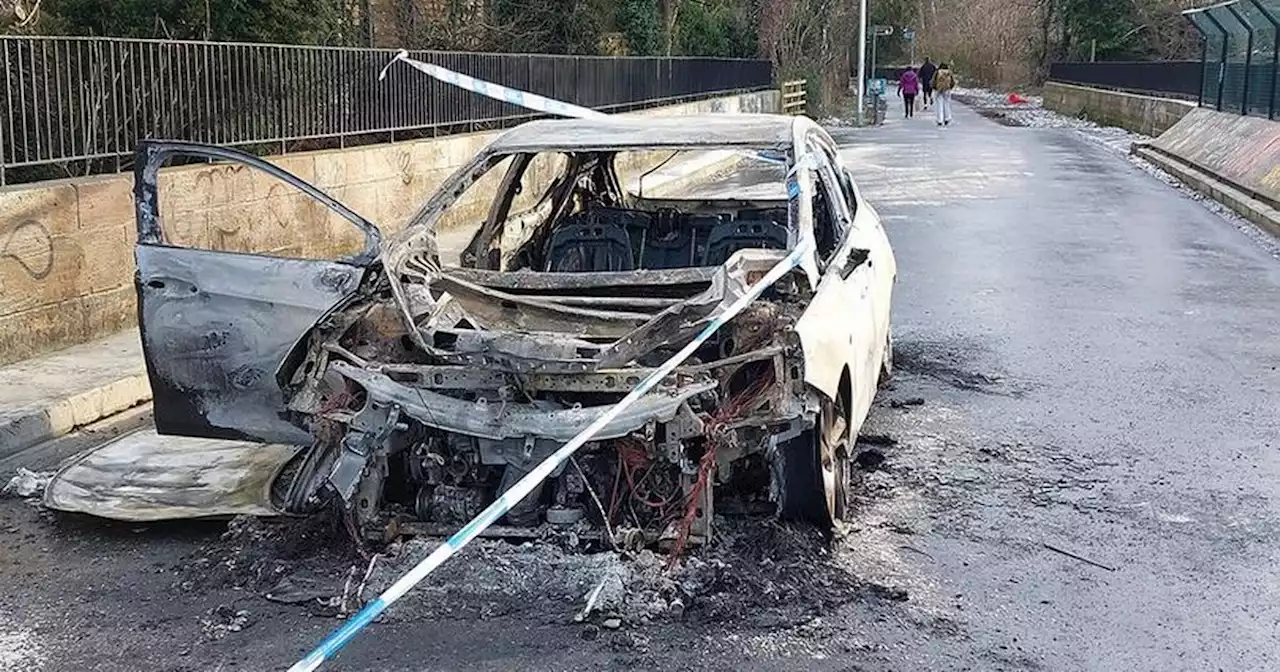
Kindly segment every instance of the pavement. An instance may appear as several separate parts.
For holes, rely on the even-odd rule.
[[[18,453],[82,427],[149,401],[151,395],[141,351],[140,337],[136,329],[122,332],[105,339],[55,352],[45,356],[0,367],[0,461],[15,457]]]
[[[868,420],[884,462],[862,474],[856,511],[847,534],[819,559],[778,567],[777,581],[755,585],[733,578],[761,560],[749,555],[731,563],[715,590],[751,594],[751,607],[731,614],[693,604],[678,622],[630,623],[613,634],[568,622],[575,604],[542,604],[523,610],[496,609],[504,596],[482,583],[462,587],[465,602],[428,616],[394,618],[366,630],[335,662],[343,670],[655,669],[766,670],[1280,670],[1278,565],[1280,442],[1280,261],[1260,237],[1165,184],[1123,153],[1076,130],[1006,127],[956,104],[954,124],[938,129],[926,112],[905,121],[893,107],[883,128],[833,131],[862,189],[884,219],[900,265],[894,308],[896,374]],[[130,526],[52,515],[16,500],[0,500],[0,529],[8,530],[0,565],[0,669],[133,670],[141,659],[156,670],[283,669],[338,623],[333,619],[264,600],[227,578],[228,571],[272,571],[270,563],[210,561],[232,551],[222,523]],[[875,590],[812,602],[785,587],[791,576],[841,577]],[[490,563],[486,555],[464,553],[455,563]]]

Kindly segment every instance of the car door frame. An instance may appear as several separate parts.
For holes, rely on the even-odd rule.
[[[135,154],[135,211],[138,239],[135,249],[138,319],[147,370],[152,386],[156,427],[163,434],[282,443],[308,443],[309,434],[289,419],[285,389],[287,367],[317,324],[354,299],[381,255],[382,234],[374,224],[314,186],[272,163],[238,150],[192,142],[141,140]],[[165,162],[179,156],[218,160],[260,171],[293,187],[356,227],[364,236],[364,247],[353,255],[335,260],[295,258],[177,246],[165,235],[158,177]]]
[[[797,142],[805,159],[796,160],[812,175],[812,180],[802,180],[802,196],[813,200],[817,189],[826,189],[828,201],[837,198],[836,217],[842,224],[842,231],[834,250],[828,255],[818,255],[822,277],[809,305],[797,324],[805,353],[805,381],[833,400],[847,394],[849,429],[852,436],[865,418],[875,393],[879,359],[883,352],[883,344],[876,343],[879,325],[865,320],[863,314],[875,314],[875,241],[858,222],[859,215],[874,217],[874,211],[864,212],[865,206],[857,197],[851,204],[844,185],[847,172],[839,162],[834,142],[815,124],[796,132]],[[842,389],[846,372],[849,389]],[[839,326],[832,330],[833,315]]]

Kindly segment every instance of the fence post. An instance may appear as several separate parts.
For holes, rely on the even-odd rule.
[[[1198,107],[1203,106],[1204,102],[1204,89],[1206,82],[1206,76],[1208,64],[1207,57],[1207,50],[1208,40],[1207,36],[1202,33],[1201,37],[1202,39],[1200,85],[1198,93],[1197,104]]]
[[[12,87],[10,79],[9,50],[9,42],[5,36],[0,36],[0,49],[3,49],[5,97],[6,105],[3,111],[4,116],[0,118],[0,186],[4,186],[6,182],[5,168],[9,160],[8,153],[11,143],[16,142],[16,137],[10,137],[6,143],[5,130],[11,128],[13,102],[12,97]],[[16,150],[13,151],[16,157]]]
[[[1249,99],[1252,62],[1252,53],[1254,41],[1254,30],[1252,26],[1238,10],[1234,5],[1228,5],[1227,8],[1234,18],[1245,27],[1247,34],[1244,79],[1241,102],[1241,115],[1249,115]]]
[[[1229,34],[1217,19],[1210,13],[1206,12],[1205,16],[1222,34],[1221,59],[1219,64],[1218,83],[1218,89],[1216,109],[1219,111],[1223,110],[1225,80],[1226,76],[1227,54],[1229,47]]]
[[[1258,0],[1249,0],[1272,25],[1273,31],[1273,56],[1272,61],[1270,95],[1268,103],[1268,119],[1275,119],[1276,111],[1277,86],[1278,74],[1280,74],[1280,19],[1274,15]]]
[[[1207,51],[1209,36],[1196,20],[1192,19],[1192,10],[1182,12],[1183,15],[1201,37],[1200,80],[1197,96],[1197,107],[1204,107],[1204,90],[1207,83],[1207,67],[1208,69]]]

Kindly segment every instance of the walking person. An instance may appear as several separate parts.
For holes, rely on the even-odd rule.
[[[918,74],[918,78],[920,82],[923,96],[922,101],[924,110],[933,102],[933,78],[937,68],[927,56],[925,60],[920,68]]]
[[[937,113],[937,123],[940,127],[949,125],[952,119],[951,95],[956,83],[956,78],[946,63],[941,63],[932,79],[933,88],[935,93],[935,101]]]
[[[898,84],[898,94],[904,101],[905,118],[914,118],[914,105],[916,97],[919,93],[920,83],[919,77],[914,66],[910,66],[901,74]]]

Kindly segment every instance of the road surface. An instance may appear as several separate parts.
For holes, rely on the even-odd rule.
[[[1271,248],[1078,132],[1004,127],[959,106],[954,126],[939,130],[926,119],[895,123],[846,153],[886,221],[901,266],[895,301],[896,356],[913,393],[932,401],[905,430],[898,418],[878,416],[880,424],[904,434],[904,452],[923,499],[933,501],[911,545],[929,554],[910,561],[955,619],[955,635],[907,646],[919,669],[993,668],[1065,670],[1280,670],[1280,603],[1275,576],[1280,500],[1280,265]],[[1047,549],[1045,543],[1115,568],[1110,572]]]
[[[884,218],[900,262],[895,314],[897,376],[874,410],[868,431],[889,436],[881,469],[864,474],[855,521],[833,550],[790,565],[785,551],[739,557],[752,579],[716,585],[722,609],[692,609],[682,622],[629,623],[615,633],[568,623],[573,604],[470,610],[375,625],[345,650],[332,670],[794,669],[799,670],[1280,670],[1280,596],[1277,591],[1280,460],[1280,263],[1259,240],[1131,164],[1127,158],[1073,131],[1006,127],[957,105],[954,126],[938,130],[927,115],[869,130],[836,132],[861,186]],[[0,670],[260,670],[284,668],[339,622],[296,607],[267,602],[234,580],[270,568],[241,553],[243,538],[221,539],[222,523],[130,527],[49,516],[20,501],[0,500]],[[291,550],[294,566],[336,551],[319,543]],[[477,585],[465,593],[474,605],[501,603],[502,596]],[[465,553],[454,562],[484,563],[487,557]]]

